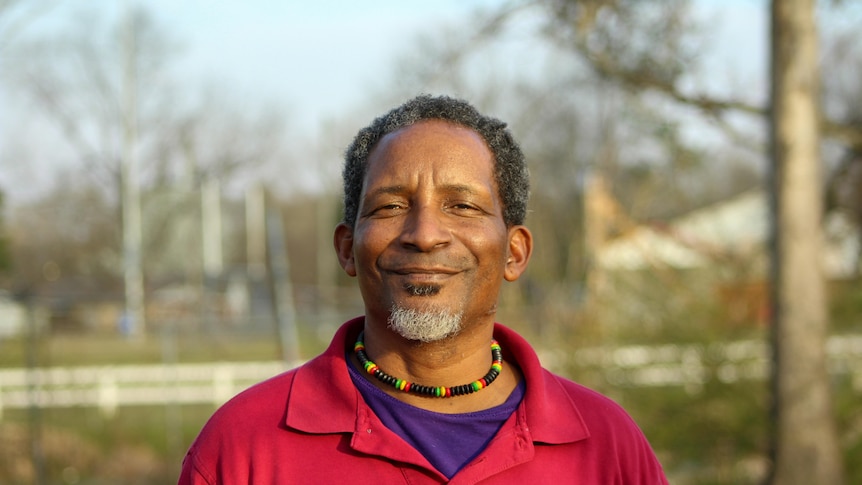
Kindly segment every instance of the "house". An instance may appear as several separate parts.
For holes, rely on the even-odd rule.
[[[770,230],[769,203],[765,192],[759,190],[743,193],[733,198],[692,212],[664,225],[641,225],[619,238],[611,240],[596,250],[595,261],[601,268],[609,270],[633,270],[661,266],[683,269],[690,268],[701,268],[732,259],[760,260],[758,271],[765,272],[766,247]],[[838,213],[831,213],[824,220],[824,245],[822,255],[825,275],[829,279],[846,279],[859,273],[860,232],[849,219]]]
[[[27,323],[27,315],[25,306],[16,300],[7,292],[0,290],[0,339],[21,335],[25,331]]]
[[[765,191],[754,190],[691,212],[666,223],[636,223],[628,219],[602,184],[598,182],[587,195],[586,206],[592,266],[589,285],[593,295],[610,304],[604,305],[608,321],[653,321],[660,323],[671,318],[681,318],[698,305],[718,305],[725,309],[731,324],[767,323],[768,319],[768,285],[770,261],[768,247],[771,228],[769,202]],[[860,230],[839,212],[826,216],[824,223],[823,268],[827,280],[839,280],[852,278],[860,274]]]

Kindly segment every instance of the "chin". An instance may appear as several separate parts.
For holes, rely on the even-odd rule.
[[[435,309],[428,306],[417,308],[402,306],[397,304],[391,309],[388,321],[388,327],[405,339],[413,341],[426,342],[432,342],[444,340],[458,334],[461,329],[462,314],[453,312],[447,309]]]

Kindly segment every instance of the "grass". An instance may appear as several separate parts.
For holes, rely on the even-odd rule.
[[[36,442],[41,451],[43,476],[46,483],[77,483],[81,484],[124,483],[154,484],[175,483],[185,451],[213,410],[213,406],[189,406],[163,407],[121,407],[115,416],[107,417],[93,409],[43,409],[35,416],[27,411],[7,411],[0,428],[0,484],[34,483],[35,472],[31,452]]]
[[[24,367],[31,361],[41,367],[59,366],[114,365],[167,362],[173,361],[184,362],[275,360],[280,358],[280,351],[272,338],[242,339],[193,338],[188,337],[169,342],[158,339],[135,341],[107,335],[62,335],[39,339],[34,344],[22,339],[0,341],[0,367]]]
[[[140,339],[130,339],[112,334],[68,334],[44,335],[34,340],[19,338],[0,340],[0,368],[25,367],[30,361],[39,366],[113,365],[170,362],[197,362],[278,360],[282,358],[279,340],[274,335],[253,334],[249,335],[225,334],[162,336],[151,336]],[[306,357],[315,355],[323,349],[323,344],[310,332],[301,332],[300,337],[302,355]]]

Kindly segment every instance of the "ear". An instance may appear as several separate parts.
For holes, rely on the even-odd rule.
[[[334,247],[340,264],[347,274],[352,277],[356,276],[356,269],[353,251],[353,229],[344,223],[339,223],[336,227],[334,233]]]
[[[532,252],[533,244],[533,240],[531,232],[525,226],[517,225],[508,229],[508,256],[504,273],[505,280],[511,282],[516,281],[526,269]]]

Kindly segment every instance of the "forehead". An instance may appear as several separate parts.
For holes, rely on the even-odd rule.
[[[411,174],[432,173],[437,176],[482,178],[493,184],[493,154],[482,137],[475,130],[443,120],[425,120],[389,133],[381,138],[369,154],[365,185],[372,184],[378,179],[396,178]]]

